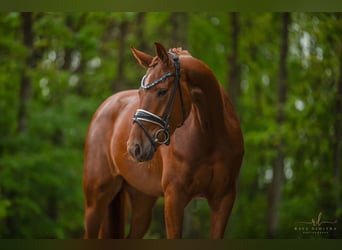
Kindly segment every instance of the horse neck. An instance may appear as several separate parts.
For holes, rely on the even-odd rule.
[[[192,115],[200,124],[203,130],[210,130],[210,134],[223,128],[224,124],[224,113],[223,113],[225,109],[224,104],[222,97],[221,88],[216,78],[210,69],[204,64],[198,60],[193,61],[187,75],[188,83],[192,101]]]

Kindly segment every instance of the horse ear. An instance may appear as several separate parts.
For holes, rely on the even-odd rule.
[[[140,65],[147,68],[151,63],[153,58],[152,56],[145,53],[136,49],[133,47],[131,47],[131,49],[132,53],[137,60]]]
[[[161,61],[166,64],[169,64],[170,63],[170,59],[168,54],[166,50],[163,45],[158,42],[153,43],[155,44],[155,50],[156,54]]]

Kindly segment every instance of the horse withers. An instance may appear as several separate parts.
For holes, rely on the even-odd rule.
[[[155,43],[155,57],[134,48],[130,49],[140,65],[147,69],[146,74],[142,77],[139,90],[132,90],[120,92],[109,97],[98,109],[92,119],[88,132],[85,148],[83,188],[85,197],[85,238],[142,238],[148,230],[152,217],[153,208],[158,197],[164,196],[164,210],[167,238],[181,238],[184,209],[194,197],[203,197],[207,199],[210,209],[210,238],[214,239],[223,238],[227,222],[235,200],[237,181],[244,153],[243,137],[238,119],[228,95],[220,85],[211,70],[202,62],[180,48],[167,50],[159,43]],[[124,235],[128,209],[130,209],[130,227],[128,235]]]

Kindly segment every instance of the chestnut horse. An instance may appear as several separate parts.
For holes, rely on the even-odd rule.
[[[156,56],[151,56],[132,47],[132,52],[137,61],[148,70],[141,81],[140,89],[120,92],[109,97],[98,109],[92,119],[86,140],[83,185],[85,197],[85,238],[142,238],[148,230],[152,217],[153,208],[158,197],[164,196],[164,210],[167,238],[181,238],[184,209],[193,197],[203,197],[207,199],[211,211],[210,220],[210,238],[214,239],[223,238],[227,222],[235,200],[237,180],[242,162],[244,151],[243,137],[238,119],[230,100],[210,69],[201,61],[193,57],[186,51],[179,48],[167,52],[161,44],[155,43]],[[126,209],[130,209],[130,228],[127,236],[125,236]]]

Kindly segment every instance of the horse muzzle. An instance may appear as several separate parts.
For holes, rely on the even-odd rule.
[[[155,152],[155,148],[151,145],[148,144],[150,143],[144,143],[134,142],[132,143],[128,143],[127,148],[127,150],[131,157],[138,162],[143,162],[151,160],[153,157]]]

